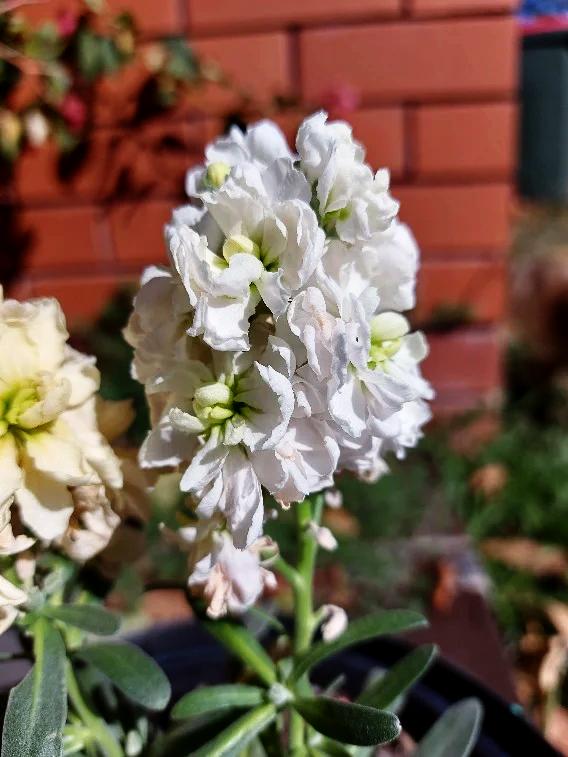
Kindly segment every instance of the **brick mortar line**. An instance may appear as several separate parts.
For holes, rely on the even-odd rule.
[[[334,20],[308,22],[300,21],[293,24],[301,33],[341,28],[351,28],[371,24],[379,26],[386,26],[396,24],[406,24],[443,23],[450,21],[461,21],[505,19],[515,18],[512,11],[499,10],[489,11],[471,13],[452,13],[437,15],[405,15],[404,13],[375,15],[371,14],[348,18],[338,17]],[[274,24],[260,21],[235,30],[229,24],[225,26],[216,26],[204,28],[191,28],[189,42],[193,39],[200,41],[211,39],[230,38],[261,34],[285,33],[290,26],[291,21],[275,21]]]

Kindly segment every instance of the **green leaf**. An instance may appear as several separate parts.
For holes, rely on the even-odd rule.
[[[270,685],[276,682],[276,670],[273,662],[261,645],[243,626],[236,622],[227,620],[219,620],[215,621],[204,621],[204,625],[210,633],[254,671],[265,684]]]
[[[354,644],[366,641],[380,635],[396,633],[425,626],[428,622],[421,615],[413,611],[401,610],[392,610],[390,611],[382,611],[354,621],[350,623],[347,630],[340,636],[332,642],[320,642],[314,645],[306,652],[297,656],[290,680],[294,682],[300,678],[311,668],[322,660]]]
[[[4,724],[1,757],[60,757],[62,749],[62,735],[67,715],[67,694],[65,682],[65,672],[66,652],[61,636],[57,629],[45,619],[40,618],[34,625],[34,650],[35,664],[22,681],[10,691]]]
[[[345,743],[362,746],[380,745],[390,742],[397,738],[401,730],[400,722],[395,714],[363,705],[335,700],[324,697],[299,698],[293,703],[294,707],[308,723],[319,732],[331,739]]]
[[[42,614],[50,618],[66,624],[74,626],[88,632],[99,635],[111,635],[117,632],[120,627],[120,620],[118,616],[99,606],[95,605],[63,605],[59,606],[47,606],[43,608]]]
[[[448,709],[431,728],[419,744],[413,757],[468,757],[475,747],[481,726],[483,711],[481,704],[478,700],[471,698],[459,702]]]
[[[137,647],[126,643],[118,643],[106,642],[86,646],[77,651],[76,655],[93,666],[109,678],[116,687],[131,700],[147,709],[156,710],[163,710],[171,697],[171,688],[168,680],[164,673],[154,660]]]
[[[272,704],[264,704],[245,714],[212,740],[193,753],[194,757],[227,757],[234,754],[238,754],[250,744],[276,717],[276,707]]]
[[[397,698],[413,685],[431,665],[438,653],[437,645],[429,644],[417,648],[413,650],[386,672],[384,676],[370,685],[357,700],[358,703],[375,707],[379,709],[390,709]]]
[[[92,81],[98,77],[104,70],[104,62],[103,53],[100,36],[92,32],[86,28],[82,28],[78,35],[77,44],[78,67],[81,73],[87,81]]]
[[[172,709],[172,718],[178,720],[201,715],[208,712],[231,708],[250,708],[260,705],[264,698],[264,691],[257,687],[241,684],[223,685],[208,687],[202,687],[183,696]]]

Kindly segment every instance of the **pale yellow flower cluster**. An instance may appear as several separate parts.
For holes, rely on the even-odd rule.
[[[4,300],[0,288],[0,556],[14,554],[29,549],[36,540],[43,545],[55,543],[75,560],[85,561],[106,546],[119,521],[111,505],[112,492],[122,487],[123,479],[120,462],[97,427],[96,394],[99,387],[99,374],[93,358],[82,355],[67,345],[68,334],[63,313],[55,299],[39,299],[21,303],[14,300]],[[26,594],[2,578],[0,582],[0,632],[11,623],[16,613],[15,608],[25,602]]]

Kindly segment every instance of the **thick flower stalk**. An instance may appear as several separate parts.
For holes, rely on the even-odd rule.
[[[207,148],[205,164],[189,171],[185,185],[192,202],[174,212],[165,234],[171,265],[146,270],[125,335],[135,349],[133,374],[145,385],[153,425],[139,456],[145,468],[180,467],[181,489],[188,494],[188,519],[173,538],[188,551],[189,586],[203,594],[212,617],[245,611],[274,580],[266,567],[277,549],[263,538],[263,491],[269,492],[283,507],[293,506],[332,486],[336,472],[347,469],[369,481],[387,471],[386,453],[401,456],[418,441],[429,414],[430,385],[420,375],[420,363],[428,352],[424,336],[412,332],[403,312],[413,308],[418,252],[410,231],[397,220],[398,204],[390,195],[388,170],[373,173],[364,160],[364,151],[344,122],[329,123],[323,111],[305,120],[298,132],[294,154],[276,125],[264,120],[243,133],[236,128]],[[298,510],[303,541],[333,547],[333,540],[306,507]],[[344,625],[339,611],[323,607],[318,616],[327,638]],[[305,607],[307,627],[313,625],[310,597],[296,580],[299,602]],[[313,567],[311,547],[306,546],[306,566]]]

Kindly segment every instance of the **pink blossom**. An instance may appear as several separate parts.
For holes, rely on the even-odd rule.
[[[56,23],[60,36],[66,38],[72,36],[76,30],[78,25],[78,19],[75,13],[68,9],[60,11],[57,16]]]
[[[80,131],[84,126],[86,121],[87,113],[86,103],[74,93],[70,93],[66,95],[61,106],[61,114],[72,131]]]

